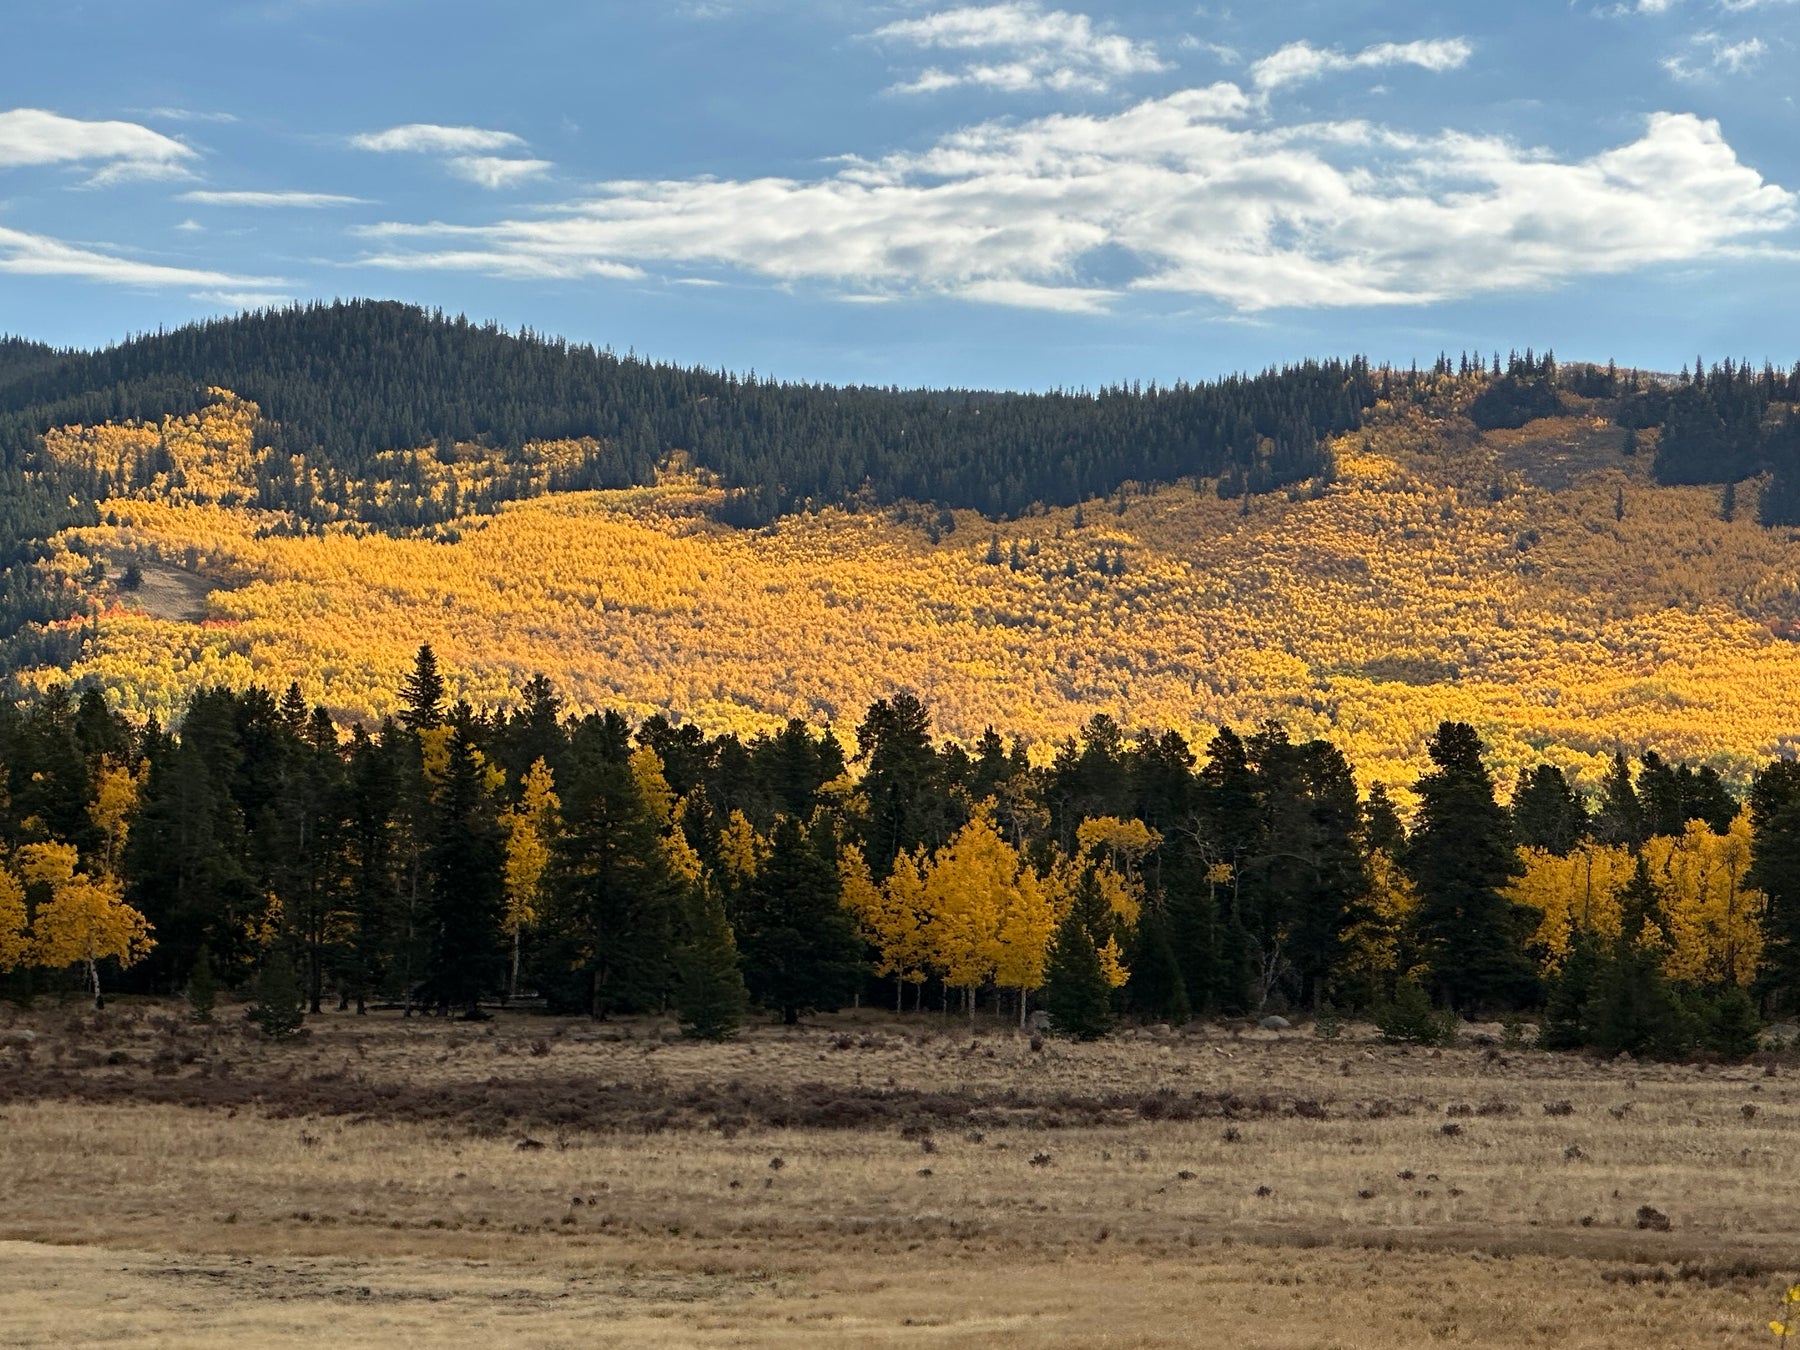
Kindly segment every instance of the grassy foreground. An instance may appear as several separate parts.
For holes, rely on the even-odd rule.
[[[303,1042],[270,1046],[233,1018],[199,1029],[156,1007],[8,1014],[0,1034],[0,1320],[7,1345],[422,1344],[483,1336],[495,1344],[661,1346],[836,1344],[899,1346],[1668,1346],[1760,1344],[1794,1264],[1799,1069],[1783,1062],[1730,1068],[1593,1062],[1497,1045],[1407,1053],[1349,1029],[1341,1040],[1224,1029],[1148,1030],[1100,1045],[1030,1044],[1001,1028],[919,1016],[842,1015],[796,1031],[759,1027],[728,1047],[691,1046],[657,1023],[588,1024],[508,1014],[484,1026],[327,1013]]]

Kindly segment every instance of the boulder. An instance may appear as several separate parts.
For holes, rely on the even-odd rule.
[[[1262,1029],[1272,1031],[1283,1031],[1291,1028],[1291,1023],[1286,1019],[1277,1015],[1269,1015],[1261,1019],[1259,1024]]]

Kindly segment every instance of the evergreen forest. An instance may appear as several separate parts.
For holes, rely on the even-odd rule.
[[[292,987],[295,1006],[386,1007],[472,1018],[505,999],[595,1016],[674,1009],[691,1035],[725,1039],[751,1014],[789,1020],[859,1002],[957,1016],[982,1008],[1021,1020],[1038,1006],[1068,1035],[1102,1036],[1119,1016],[1162,1022],[1198,1015],[1372,1014],[1392,1038],[1435,1043],[1458,1016],[1540,1014],[1547,1043],[1653,1055],[1748,1054],[1766,1014],[1792,1010],[1800,987],[1800,774],[1790,760],[1769,764],[1740,802],[1709,769],[1624,756],[1592,800],[1547,762],[1502,792],[1472,727],[1439,725],[1409,824],[1379,787],[1359,793],[1352,765],[1329,741],[1296,741],[1275,721],[1194,748],[1175,732],[1129,736],[1101,715],[1037,766],[1022,743],[991,730],[971,746],[934,737],[928,708],[904,692],[869,706],[850,746],[797,722],[747,741],[658,715],[634,727],[616,713],[568,714],[550,681],[533,679],[512,707],[481,711],[448,699],[446,675],[424,645],[402,692],[400,717],[346,729],[289,691],[208,689],[192,701],[178,733],[120,716],[95,691],[0,706],[0,958],[14,999],[66,989],[183,993],[211,1008],[214,987]]]

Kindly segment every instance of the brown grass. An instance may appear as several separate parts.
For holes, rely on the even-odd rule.
[[[580,1024],[513,1015],[484,1026],[328,1014],[304,1043],[271,1047],[228,1024],[197,1030],[155,1010],[120,1009],[101,1017],[47,1011],[11,1023],[37,1037],[0,1054],[0,1339],[9,1344],[285,1344],[328,1334],[335,1344],[395,1344],[485,1335],[509,1344],[786,1345],[800,1340],[879,1345],[1753,1345],[1797,1255],[1790,1234],[1800,1178],[1789,1164],[1800,1114],[1791,1070],[1601,1063],[1508,1048],[1402,1052],[1367,1039],[1155,1031],[1088,1047],[1053,1041],[1039,1054],[998,1027],[973,1038],[957,1021],[848,1015],[793,1032],[761,1026],[728,1047],[684,1045],[658,1023]],[[1645,1207],[1667,1218],[1668,1230],[1640,1226]]]

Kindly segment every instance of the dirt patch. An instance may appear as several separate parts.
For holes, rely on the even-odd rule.
[[[202,622],[208,617],[206,600],[211,593],[221,588],[219,583],[170,564],[153,560],[137,560],[143,580],[135,591],[126,591],[121,585],[117,597],[126,608],[139,610],[155,618],[171,621],[194,623]],[[130,559],[114,559],[111,566],[111,578],[117,587]]]

